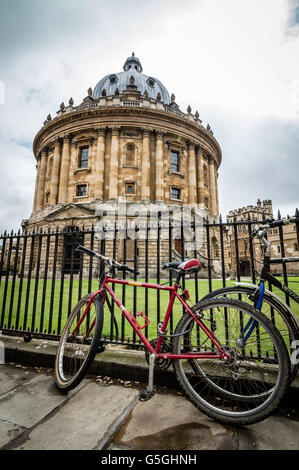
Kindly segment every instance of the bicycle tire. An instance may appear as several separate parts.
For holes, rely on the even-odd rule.
[[[291,357],[299,339],[299,329],[290,315],[277,300],[265,292],[262,307],[262,313],[267,316],[279,331],[285,343],[290,356]],[[225,296],[246,296],[246,300],[237,298],[248,303],[253,302],[249,297],[255,292],[256,288],[252,288],[244,286],[233,286],[219,289],[211,292],[200,300],[203,301],[217,297]],[[299,368],[299,364],[291,361],[291,367],[290,384],[296,378]],[[229,297],[234,298],[236,297]]]
[[[217,421],[226,424],[238,426],[252,424],[262,420],[268,416],[278,407],[288,388],[290,371],[290,360],[285,344],[278,331],[267,317],[257,310],[246,303],[234,299],[218,298],[199,303],[192,307],[193,312],[212,313],[218,322],[215,332],[219,328],[217,339],[230,353],[232,361],[228,362],[218,359],[190,359],[186,360],[174,359],[173,366],[177,379],[184,393],[197,408]],[[240,328],[237,324],[241,312],[246,322],[246,316],[255,320],[258,324],[255,334],[259,334],[263,341],[262,348],[266,348],[269,344],[273,350],[273,358],[259,355],[251,338],[250,351],[237,347],[237,342],[232,327],[234,323],[230,323],[230,330],[219,325],[223,320],[223,315],[219,314],[221,308],[226,315],[230,310],[234,311],[232,320],[235,316],[236,330],[240,334]],[[179,354],[183,352],[199,351],[202,345],[198,343],[198,331],[194,327],[196,323],[190,314],[185,313],[176,327],[175,334],[180,335],[174,338],[173,345],[173,354]],[[229,346],[228,339],[230,334],[232,339],[231,344],[236,346]],[[219,336],[225,335],[225,345]],[[193,323],[193,327],[190,333],[190,327]],[[191,343],[195,339],[196,344]]]
[[[93,294],[87,294],[79,300],[69,316],[62,333],[59,342],[56,356],[55,367],[56,386],[61,390],[68,391],[76,387],[82,381],[88,370],[96,354],[101,337],[104,315],[103,305],[98,295],[94,298],[84,319],[84,320],[75,334],[70,333],[75,327],[82,315]],[[92,325],[93,320],[95,322],[94,326],[87,339],[86,333]]]

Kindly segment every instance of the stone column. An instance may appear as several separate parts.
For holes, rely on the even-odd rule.
[[[156,202],[159,201],[163,201],[163,133],[159,132],[158,132],[156,136]]]
[[[36,176],[35,189],[34,196],[33,211],[37,210],[36,209],[37,201],[38,187],[40,171],[40,160],[38,157],[36,168]]]
[[[216,163],[214,168],[215,172],[215,184],[216,200],[216,214],[219,215],[219,206],[218,189],[218,181],[217,170]]]
[[[69,174],[70,154],[70,136],[66,134],[63,138],[63,143],[61,163],[60,174],[59,184],[58,203],[67,203],[68,185]]]
[[[37,210],[41,210],[43,206],[44,193],[45,185],[46,174],[47,160],[47,150],[43,149],[41,153],[40,167],[39,174],[38,187],[37,191],[36,208]]]
[[[188,142],[188,176],[189,198],[189,204],[196,204],[197,200],[196,191],[196,176],[195,155],[195,150],[194,143],[192,142]]]
[[[210,200],[211,202],[210,207],[211,211],[211,215],[215,215],[217,214],[216,201],[216,196],[215,181],[215,177],[214,160],[211,156],[209,159],[209,178],[210,182],[209,186],[210,192]]]
[[[204,181],[203,160],[203,156],[202,149],[198,146],[197,153],[197,171],[198,179],[197,183],[198,191],[198,203],[202,205],[203,208],[204,206],[204,198],[205,200],[204,191]]]
[[[111,148],[110,165],[110,171],[109,194],[109,200],[117,200],[118,194],[118,176],[119,154],[119,134],[120,128],[112,128]]]
[[[144,129],[143,132],[142,156],[142,176],[141,195],[141,199],[145,201],[150,201],[150,129]]]
[[[57,203],[58,194],[59,182],[60,162],[61,158],[61,146],[60,141],[58,138],[55,142],[53,161],[53,165],[51,181],[50,192],[50,196],[49,201],[50,205],[56,205]]]
[[[95,199],[103,200],[104,196],[104,168],[105,146],[105,129],[100,127],[97,131],[97,149],[96,153],[95,174],[95,190],[94,195]]]
[[[67,201],[71,202],[72,201],[74,200],[75,192],[75,171],[78,167],[78,146],[77,142],[72,140],[72,142],[70,146],[70,158],[69,171],[68,186],[68,190]]]

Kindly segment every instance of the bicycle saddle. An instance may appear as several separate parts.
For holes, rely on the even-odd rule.
[[[163,269],[171,269],[180,270],[186,272],[195,272],[200,270],[201,269],[201,265],[199,260],[197,259],[192,259],[182,262],[169,262],[163,265]]]

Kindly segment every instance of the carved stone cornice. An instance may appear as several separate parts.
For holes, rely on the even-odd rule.
[[[205,143],[209,153],[213,153],[216,157],[218,166],[220,165],[222,157],[221,149],[216,139],[207,130],[188,120],[183,117],[165,111],[150,109],[152,108],[131,108],[123,106],[115,106],[113,107],[94,107],[87,110],[75,109],[71,112],[63,114],[54,118],[46,127],[41,129],[37,134],[34,140],[33,147],[34,153],[37,154],[40,150],[40,146],[47,144],[60,134],[63,126],[68,126],[68,132],[72,132],[71,126],[76,125],[76,130],[80,128],[85,129],[95,127],[95,120],[101,119],[103,122],[103,126],[109,127],[113,127],[112,120],[119,121],[116,125],[120,126],[132,120],[137,121],[142,118],[143,128],[146,120],[150,120],[153,128],[158,130],[155,124],[158,120],[163,126],[163,121],[170,132],[177,132],[184,139],[190,139],[195,140],[196,144],[200,144]]]

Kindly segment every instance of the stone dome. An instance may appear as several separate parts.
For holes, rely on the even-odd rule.
[[[103,95],[108,96],[115,95],[117,89],[119,94],[123,94],[124,91],[130,83],[130,78],[134,76],[134,84],[142,95],[146,92],[150,98],[157,99],[158,94],[160,94],[162,103],[170,104],[169,93],[163,84],[157,79],[142,73],[143,69],[139,59],[133,53],[131,57],[128,57],[123,67],[123,72],[116,73],[107,75],[98,82],[93,92],[92,99],[100,99]]]

